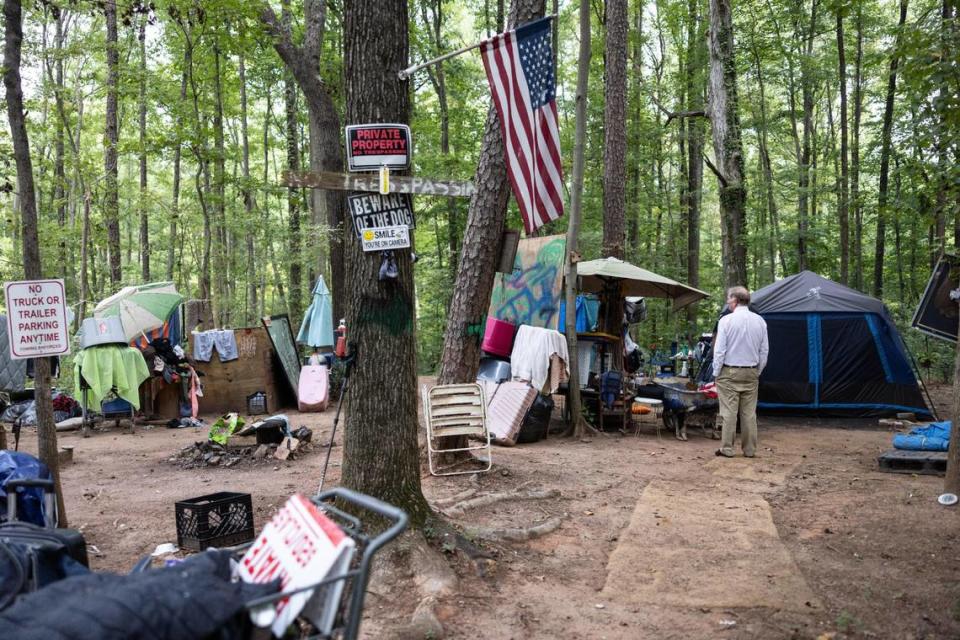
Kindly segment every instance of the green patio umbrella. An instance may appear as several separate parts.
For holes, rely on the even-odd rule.
[[[183,299],[172,282],[159,282],[126,287],[97,304],[94,310],[94,318],[120,317],[126,339],[130,341],[144,333],[162,326]]]
[[[313,299],[304,316],[297,338],[297,342],[314,348],[334,345],[332,310],[331,294],[322,276],[319,276],[313,291]]]

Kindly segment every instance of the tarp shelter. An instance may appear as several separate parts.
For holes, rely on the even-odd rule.
[[[770,347],[768,363],[761,376],[758,407],[762,409],[808,412],[827,414],[869,416],[900,412],[913,412],[926,418],[931,415],[909,361],[906,347],[884,304],[880,301],[805,270],[752,293],[751,308],[766,320]]]

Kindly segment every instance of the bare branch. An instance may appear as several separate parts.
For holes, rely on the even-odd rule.
[[[728,186],[728,182],[726,178],[714,164],[710,161],[709,157],[705,154],[701,155],[707,165],[716,176],[720,182],[722,187],[726,188]]]

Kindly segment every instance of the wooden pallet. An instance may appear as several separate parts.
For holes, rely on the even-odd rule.
[[[878,456],[879,470],[883,472],[934,475],[945,475],[947,463],[947,452],[898,450],[892,449]]]

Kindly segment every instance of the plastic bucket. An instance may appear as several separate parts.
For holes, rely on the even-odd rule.
[[[482,350],[488,353],[505,357],[509,357],[512,351],[513,342],[516,330],[516,326],[509,322],[497,319],[492,317],[488,317],[483,341],[481,346]]]

